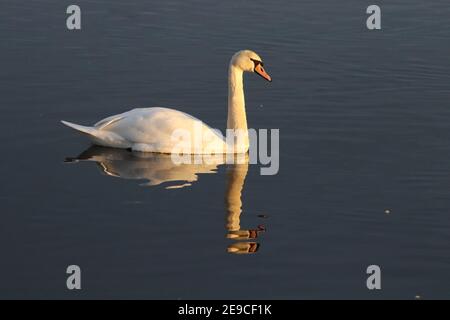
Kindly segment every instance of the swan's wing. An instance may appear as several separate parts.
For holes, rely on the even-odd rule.
[[[100,130],[104,129],[114,123],[116,123],[121,120],[125,119],[130,116],[137,114],[142,114],[149,111],[153,109],[164,109],[162,108],[135,108],[131,110],[123,113],[111,116],[101,120],[94,125],[96,129]]]
[[[125,118],[126,116],[123,114],[119,114],[121,115],[117,115],[109,117],[100,121],[95,124],[96,129],[101,130],[112,124],[117,122]]]

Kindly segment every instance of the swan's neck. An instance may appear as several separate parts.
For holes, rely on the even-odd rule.
[[[238,152],[246,152],[249,144],[247,123],[245,106],[245,102],[243,84],[243,71],[230,64],[228,82],[229,89],[228,94],[228,108],[227,129],[231,129],[235,130],[235,134],[239,134],[241,137],[236,146]]]

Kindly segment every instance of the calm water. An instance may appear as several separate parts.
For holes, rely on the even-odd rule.
[[[82,10],[82,31],[70,32],[65,29],[66,4],[56,0],[27,1],[3,0],[0,9],[0,108],[1,175],[0,298],[326,298],[450,298],[450,8],[447,0],[377,1],[382,8],[382,31],[369,32],[365,27],[365,5],[359,1],[287,1],[283,3],[263,0],[234,2],[114,0],[76,1]],[[280,170],[277,176],[260,176],[260,165],[173,168],[164,158],[90,147],[88,141],[59,124],[60,119],[87,124],[134,107],[171,106],[196,116],[214,127],[224,128],[226,122],[227,64],[233,52],[248,47],[261,54],[274,80],[270,85],[254,75],[246,75],[247,112],[250,128],[280,128]],[[382,291],[375,292],[366,290],[366,267],[374,263],[382,267]],[[76,264],[82,268],[82,291],[70,292],[65,287],[67,265]],[[188,187],[172,189],[166,187],[186,183],[167,180],[194,180],[196,172],[202,172]],[[86,151],[81,157],[95,161],[65,162],[66,157],[75,157]],[[149,187],[148,177],[161,184]],[[229,232],[238,224],[241,231]]]

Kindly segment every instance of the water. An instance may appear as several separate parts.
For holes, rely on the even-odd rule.
[[[1,298],[287,298],[291,299],[312,298],[448,298],[450,290],[450,63],[449,7],[447,1],[377,1],[382,9],[382,31],[369,32],[365,27],[365,5],[358,1],[248,1],[211,3],[207,1],[76,1],[82,9],[82,31],[70,32],[65,29],[65,5],[56,0],[29,1],[3,0],[0,12],[1,43],[0,106],[1,178],[0,289]],[[165,159],[95,148],[86,151],[91,161],[65,162],[66,157],[75,157],[90,147],[86,140],[59,124],[60,119],[87,124],[134,107],[159,106],[173,107],[197,116],[213,127],[224,128],[226,122],[227,64],[234,51],[250,47],[261,55],[274,81],[269,84],[252,74],[245,77],[248,120],[251,128],[280,128],[280,170],[277,176],[260,176],[260,165],[236,166],[219,164],[210,168],[186,168],[180,175],[190,181],[168,181],[173,170],[160,169]],[[77,263],[82,269],[82,291],[73,292],[66,290],[66,266]],[[366,287],[366,268],[373,263],[382,267],[382,291],[369,291]],[[157,175],[161,184],[149,187],[147,178]],[[239,222],[241,231],[229,231]]]

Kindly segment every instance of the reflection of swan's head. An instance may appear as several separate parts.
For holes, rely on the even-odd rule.
[[[234,54],[230,62],[230,65],[239,69],[246,72],[255,72],[268,81],[272,81],[271,77],[266,72],[263,67],[263,63],[261,57],[253,51],[249,50],[243,50]]]
[[[257,252],[259,248],[259,244],[254,242],[238,242],[231,245],[227,248],[227,252],[229,253],[238,254],[250,254],[255,253]]]

